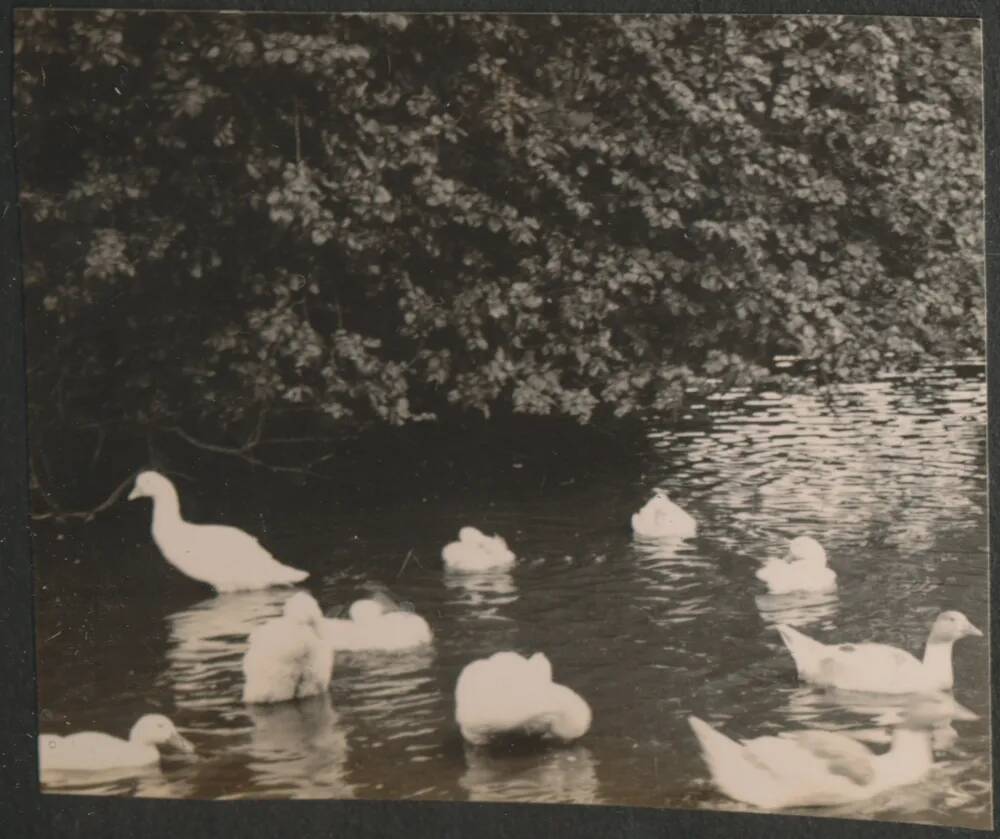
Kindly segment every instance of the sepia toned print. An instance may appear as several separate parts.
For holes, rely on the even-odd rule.
[[[43,792],[174,798],[299,798],[543,802],[793,813],[982,828],[991,827],[983,205],[982,62],[979,21],[938,18],[804,16],[275,14],[24,10],[16,16],[16,124],[26,306],[40,723],[39,776]]]

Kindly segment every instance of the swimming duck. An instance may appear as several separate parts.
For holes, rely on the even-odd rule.
[[[323,622],[323,635],[338,650],[373,650],[392,651],[403,650],[432,643],[432,633],[426,621],[418,615],[407,611],[387,609],[386,605],[374,599],[365,598],[352,604],[349,611],[349,619],[329,618]]]
[[[282,616],[267,622],[253,631],[248,638],[248,648],[243,660],[244,685],[243,701],[247,703],[264,703],[279,702],[321,694],[327,690],[332,676],[335,649],[323,635],[323,616],[314,598],[306,592],[299,592],[291,597],[285,604]]]
[[[697,522],[692,516],[670,500],[664,491],[658,489],[654,496],[636,513],[632,515],[631,521],[634,534],[641,539],[667,539],[671,538],[682,539],[695,537],[697,530]]]
[[[98,732],[83,732],[65,736],[42,734],[39,738],[39,759],[41,772],[56,771],[100,771],[124,769],[135,769],[157,764],[160,759],[159,746],[166,746],[185,753],[194,753],[194,746],[178,732],[173,723],[166,716],[152,714],[141,717],[133,726],[127,740]]]
[[[463,669],[456,686],[456,720],[465,739],[474,745],[482,745],[499,736],[519,734],[566,742],[574,740],[584,735],[590,727],[592,714],[588,704],[570,688],[553,682],[551,664],[544,654],[536,653],[528,659],[514,652],[499,652],[487,658],[472,662]]]
[[[765,809],[781,809],[793,807],[833,806],[868,799],[888,789],[921,781],[933,767],[931,732],[942,710],[940,698],[925,695],[915,699],[908,707],[901,724],[894,730],[889,751],[877,756],[866,746],[844,733],[815,730],[794,731],[737,742],[722,734],[697,717],[689,717],[688,721],[696,736],[716,786],[728,797]]]
[[[484,534],[475,527],[465,526],[459,532],[459,540],[446,545],[442,551],[442,559],[449,570],[465,572],[481,572],[508,568],[515,563],[515,555],[508,547],[504,539],[497,535],[491,537]]]
[[[982,632],[971,624],[960,611],[944,611],[937,617],[928,636],[922,662],[906,651],[888,645],[871,643],[829,645],[818,642],[782,623],[776,627],[793,658],[799,675],[804,681],[844,690],[894,694],[947,690],[953,688],[952,648],[955,641],[968,636],[982,637]]]
[[[767,584],[770,594],[785,594],[797,592],[828,592],[837,588],[836,573],[827,566],[827,555],[821,544],[809,536],[800,536],[790,542],[786,556],[779,560],[770,560],[756,572],[756,577]]]
[[[308,573],[280,563],[250,534],[231,526],[194,524],[184,521],[181,516],[178,495],[171,481],[157,472],[147,471],[139,474],[128,500],[149,496],[153,501],[152,537],[167,561],[187,576],[213,586],[219,593],[260,589],[278,585],[291,585],[306,580]]]

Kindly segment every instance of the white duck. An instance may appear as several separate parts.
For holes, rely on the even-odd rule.
[[[906,651],[888,645],[871,643],[828,645],[819,642],[784,624],[776,627],[793,658],[800,678],[807,682],[843,690],[895,694],[948,690],[953,687],[952,648],[956,641],[967,636],[982,637],[982,632],[972,625],[960,611],[944,611],[935,620],[927,640],[922,662]]]
[[[429,626],[423,618],[411,612],[387,609],[383,603],[373,599],[361,599],[352,604],[349,610],[349,619],[329,618],[323,622],[323,636],[338,650],[366,650],[399,651],[430,644],[433,637]]]
[[[179,733],[172,722],[166,716],[151,714],[140,718],[131,729],[128,740],[97,732],[83,732],[65,736],[42,734],[39,739],[40,772],[61,771],[100,771],[142,768],[157,764],[160,759],[159,746],[166,746],[185,753],[194,753],[194,746]]]
[[[280,702],[317,695],[327,691],[332,675],[334,660],[334,648],[323,635],[323,616],[314,598],[306,592],[298,592],[286,602],[282,616],[265,623],[250,634],[242,666],[245,679],[242,701],[250,704]]]
[[[683,539],[695,537],[697,530],[697,522],[692,516],[670,500],[664,491],[658,489],[654,496],[636,513],[632,515],[631,522],[634,534],[641,539]]]
[[[790,542],[786,556],[782,559],[767,561],[756,573],[757,578],[767,584],[770,594],[786,594],[800,592],[828,592],[837,588],[837,581],[835,572],[827,566],[827,554],[818,541],[808,536],[800,536]]]
[[[515,555],[508,547],[504,539],[498,535],[488,536],[474,527],[466,526],[459,531],[459,540],[446,545],[442,551],[442,559],[449,570],[474,573],[511,568],[515,561]]]
[[[722,734],[697,717],[689,717],[689,722],[698,740],[716,786],[728,797],[765,809],[839,805],[868,799],[888,789],[918,782],[928,774],[933,766],[932,731],[943,709],[939,697],[928,696],[916,698],[907,709],[902,722],[893,732],[890,750],[878,756],[848,734],[815,730],[789,732],[737,742]]]
[[[591,726],[592,714],[588,704],[570,688],[553,682],[551,665],[544,653],[537,653],[528,658],[513,652],[499,652],[488,658],[472,662],[463,669],[456,686],[456,720],[465,739],[474,745],[482,745],[499,736],[520,734],[567,742],[583,736]]]
[[[309,573],[281,564],[250,534],[231,526],[194,524],[182,520],[176,487],[164,476],[152,471],[139,473],[128,500],[149,496],[153,501],[152,537],[167,561],[187,576],[210,585],[220,592],[255,590],[277,585],[291,585],[305,580]]]

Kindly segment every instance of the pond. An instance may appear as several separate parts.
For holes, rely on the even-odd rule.
[[[984,631],[988,625],[986,427],[986,386],[982,375],[942,371],[841,389],[828,396],[739,393],[702,403],[668,427],[652,429],[642,470],[606,468],[585,480],[527,481],[504,493],[418,491],[404,502],[362,508],[317,489],[287,491],[281,477],[260,473],[252,492],[235,483],[223,494],[180,480],[181,504],[192,520],[228,522],[254,531],[284,561],[312,572],[307,586],[326,611],[349,603],[379,583],[428,619],[437,637],[432,651],[410,655],[338,654],[330,696],[260,709],[242,706],[240,662],[249,630],[280,611],[288,590],[214,596],[169,568],[150,541],[147,502],[125,504],[88,526],[36,533],[41,729],[50,733],[100,729],[122,737],[144,712],[165,712],[197,747],[196,760],[171,760],[140,777],[67,779],[49,791],[221,799],[265,797],[540,801],[740,810],[714,789],[685,718],[694,713],[735,736],[748,737],[787,728],[872,729],[886,709],[882,701],[846,700],[800,684],[773,624],[787,622],[822,640],[890,642],[920,655],[930,622],[941,609],[959,609]],[[466,747],[454,723],[454,685],[463,665],[503,649],[547,654],[558,680],[585,696],[595,713],[591,732],[571,747],[507,752]],[[980,719],[956,723],[928,780],[845,810],[819,810],[820,814],[980,827],[990,826],[988,643],[970,638],[955,645],[956,698]],[[822,541],[841,582],[836,595],[768,597],[753,574],[758,564],[800,533]],[[439,551],[465,523],[502,534],[520,558],[512,573],[463,577],[444,573]],[[699,519],[699,536],[676,547],[636,544],[628,528],[629,514],[658,485]]]

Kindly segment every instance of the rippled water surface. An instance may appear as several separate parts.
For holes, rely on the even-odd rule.
[[[739,395],[698,407],[680,422],[651,432],[654,448],[642,474],[622,469],[583,481],[522,483],[516,492],[414,495],[407,504],[360,511],[342,499],[290,500],[275,477],[274,489],[256,487],[250,502],[234,487],[229,497],[205,497],[197,483],[179,481],[183,507],[192,520],[224,521],[252,529],[281,558],[312,571],[309,588],[327,611],[365,594],[365,584],[380,583],[427,618],[437,636],[433,651],[407,655],[339,654],[329,697],[259,709],[240,704],[240,661],[250,629],[280,612],[287,590],[213,596],[168,568],[150,542],[146,502],[127,505],[87,527],[38,535],[40,703],[43,731],[103,730],[123,737],[140,714],[166,712],[197,747],[197,760],[171,760],[141,776],[55,779],[49,790],[127,795],[218,798],[305,797],[537,801],[740,809],[714,790],[685,720],[693,712],[741,738],[789,727],[872,730],[886,709],[879,699],[833,697],[801,685],[772,624],[788,622],[821,639],[886,641],[920,654],[929,624],[941,609],[960,609],[981,629],[987,626],[985,383],[945,373],[908,382],[890,381],[839,391],[831,401],[809,396]],[[573,747],[508,753],[465,748],[453,722],[453,686],[464,664],[502,649],[547,653],[557,679],[584,695],[595,711],[592,731]],[[988,646],[981,638],[956,645],[956,698],[982,719],[959,723],[939,742],[938,765],[929,780],[857,806],[825,814],[986,827],[990,821]],[[782,549],[784,539],[807,532],[824,542],[841,582],[837,595],[768,597],[753,576],[758,562]],[[481,577],[450,577],[441,570],[440,549],[467,522],[504,535],[520,559],[512,573]],[[663,486],[700,520],[700,537],[673,549],[638,545],[627,528],[628,516],[654,486]]]

